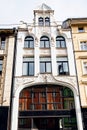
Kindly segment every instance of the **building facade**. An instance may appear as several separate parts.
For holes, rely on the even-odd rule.
[[[14,81],[12,100],[11,126],[11,130],[28,130],[26,129],[35,130],[72,130],[70,129],[79,130],[83,130],[82,118],[81,113],[78,84],[75,65],[72,40],[70,29],[66,29],[62,28],[62,24],[60,22],[56,22],[54,19],[54,12],[51,8],[44,4],[41,5],[34,10],[34,21],[31,25],[23,22],[18,28],[17,45],[15,68]]]
[[[74,53],[76,63],[74,64],[76,64],[77,74],[78,84],[79,88],[80,96],[82,111],[83,118],[84,122],[84,129],[86,130],[87,128],[87,113],[86,115],[87,111],[87,18],[74,18],[70,19],[66,19],[68,20],[64,21],[63,26],[64,24],[64,28],[71,28],[72,37],[73,41]]]
[[[10,97],[12,84],[13,68],[14,51],[15,39],[15,29],[13,28],[5,29],[7,28],[4,28],[0,29],[0,116],[2,119],[0,122],[0,130],[1,128],[3,130],[7,128],[8,113],[10,104]]]

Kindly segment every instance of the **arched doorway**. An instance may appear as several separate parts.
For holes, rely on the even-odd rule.
[[[18,130],[77,130],[77,126],[76,119],[75,111],[74,96],[72,90],[71,90],[67,87],[56,85],[51,85],[45,84],[43,85],[38,85],[30,87],[24,89],[20,92],[19,101],[19,109],[18,126]]]

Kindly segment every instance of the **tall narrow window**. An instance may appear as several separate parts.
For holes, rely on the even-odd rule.
[[[50,42],[48,37],[46,36],[42,36],[40,39],[40,48],[50,48]]]
[[[51,18],[47,17],[45,19],[45,26],[50,26],[50,19]]]
[[[57,58],[57,62],[58,74],[61,75],[68,75],[69,74],[69,70],[67,57],[59,57]]]
[[[4,60],[0,59],[0,76],[2,73],[2,67],[3,61]]]
[[[44,21],[42,17],[41,16],[38,20],[38,22],[39,26],[43,26],[44,25]]]
[[[66,46],[65,38],[61,36],[57,36],[56,39],[56,47],[59,48],[65,48]]]
[[[34,48],[34,41],[33,37],[29,36],[27,36],[24,41],[24,47],[27,48]]]
[[[29,76],[33,76],[34,74],[34,58],[23,58],[23,75]]]
[[[51,59],[49,58],[40,58],[40,73],[51,73]]]
[[[6,38],[5,37],[1,37],[1,49],[3,49],[4,51],[5,47],[5,42]]]

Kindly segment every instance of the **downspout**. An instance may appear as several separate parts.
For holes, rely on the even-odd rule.
[[[13,61],[12,72],[12,76],[11,87],[10,100],[10,104],[8,112],[8,119],[7,130],[11,130],[11,122],[12,108],[12,99],[14,87],[14,80],[15,68],[16,54],[17,38],[17,34],[18,30],[15,28],[13,28],[13,34],[15,39],[14,44],[14,48]]]

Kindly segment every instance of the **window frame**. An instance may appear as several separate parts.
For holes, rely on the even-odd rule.
[[[57,65],[57,69],[58,75],[69,75],[69,69],[68,58],[67,57],[57,57],[57,60],[56,59]],[[64,65],[66,62],[67,68],[68,71],[66,73],[64,70]],[[62,69],[61,67],[59,71],[59,66],[61,66],[62,64]],[[61,60],[64,58],[67,58],[65,60]],[[60,60],[58,60],[58,58],[60,58]],[[59,64],[61,65],[58,65]]]
[[[83,51],[87,51],[87,41],[80,41],[80,50]]]
[[[34,58],[31,58],[31,57],[25,57],[23,58],[23,69],[22,69],[22,74],[23,76],[34,76]],[[32,63],[33,66],[32,67],[33,71],[32,71],[32,75],[30,71],[30,65]],[[26,68],[26,72],[24,72],[25,71],[24,69],[25,66],[24,66],[25,63],[27,68]],[[28,58],[29,60],[24,61],[24,58],[26,58],[26,59]],[[32,59],[30,60],[30,59]],[[26,74],[25,74],[26,73]]]
[[[45,17],[45,26],[50,26],[50,18],[49,17]]]
[[[33,49],[34,47],[34,38],[31,36],[27,36],[26,38],[25,36],[24,43],[24,48],[29,48]],[[30,40],[29,41],[29,39],[30,39]]]
[[[62,36],[57,36],[56,39],[56,48],[66,48],[66,42],[64,37]]]
[[[78,32],[80,33],[85,32],[84,27],[78,27]]]
[[[50,48],[50,41],[48,37],[46,36],[42,36],[40,39],[40,48]]]
[[[51,58],[47,57],[40,57],[40,73],[52,73],[52,67]],[[48,71],[47,67],[49,63],[50,67],[50,71]],[[41,70],[41,67],[42,69],[44,65],[44,70]],[[48,60],[47,61],[47,59],[48,59]]]
[[[44,26],[44,21],[43,17],[39,17],[38,20],[38,25],[40,26]]]

